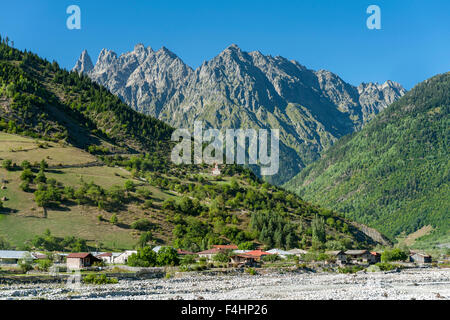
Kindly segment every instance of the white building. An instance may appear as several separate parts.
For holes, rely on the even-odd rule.
[[[216,162],[214,169],[213,167],[212,174],[213,176],[217,176],[221,175],[221,172],[219,168],[217,163]]]
[[[113,259],[113,263],[116,264],[126,264],[128,260],[129,257],[133,254],[137,254],[137,251],[135,250],[128,250],[120,254]]]
[[[102,253],[98,253],[95,257],[100,259],[106,263],[108,264],[112,264],[114,263],[114,259],[121,255],[123,253],[114,253],[108,252],[104,252]]]

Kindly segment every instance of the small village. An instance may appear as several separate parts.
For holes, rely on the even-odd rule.
[[[388,271],[399,268],[409,268],[429,266],[448,266],[448,257],[444,255],[440,261],[434,261],[430,255],[418,252],[411,252],[400,261],[388,263],[382,259],[383,253],[366,250],[328,251],[320,253],[310,252],[301,249],[283,250],[275,248],[265,251],[261,249],[253,250],[239,250],[238,245],[215,245],[210,249],[196,253],[168,247],[156,246],[151,249],[156,255],[164,248],[168,248],[177,254],[176,262],[172,261],[161,267],[172,267],[171,271],[201,271],[209,269],[244,270],[244,271],[267,270],[271,268],[306,269],[317,271],[332,271],[347,272],[367,270],[371,266],[380,266],[370,271]],[[159,268],[134,267],[129,263],[130,257],[138,255],[138,250],[127,250],[123,252],[98,252],[68,253],[54,252],[50,253],[22,251],[0,250],[0,280],[6,276],[9,270],[11,274],[22,272],[26,274],[48,274],[58,272],[72,272],[76,270],[95,273],[110,270],[125,270],[129,272],[135,271],[143,274],[145,270],[154,271]],[[192,266],[203,266],[203,268],[192,268]],[[29,268],[22,268],[25,264]]]

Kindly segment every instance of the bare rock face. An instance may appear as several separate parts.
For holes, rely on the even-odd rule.
[[[362,108],[365,117],[365,121],[370,120],[373,116],[381,111],[404,95],[406,91],[401,85],[395,82],[389,80],[384,83],[380,85],[376,83],[364,83],[358,86],[359,102]]]
[[[88,50],[84,50],[81,55],[79,59],[76,63],[73,69],[73,70],[78,72],[81,73],[87,73],[91,71],[94,67],[94,66],[90,57],[87,51]]]
[[[406,91],[397,83],[389,81],[381,85],[370,83],[354,87],[332,73],[324,70],[316,71],[308,69],[297,62],[281,57],[266,56],[256,51],[250,53],[243,51],[236,45],[231,45],[217,56],[193,70],[173,53],[164,47],[156,51],[138,44],[133,51],[119,55],[103,48],[94,67],[89,64],[90,57],[84,51],[73,70],[83,72],[118,96],[136,110],[160,119],[176,127],[191,128],[195,120],[203,120],[206,126],[217,128],[269,128],[280,129],[281,142],[280,175],[271,178],[271,182],[280,183],[287,181],[305,166],[319,157],[320,152],[342,136],[359,129],[376,114],[404,95]]]
[[[153,51],[150,47],[146,48],[141,44],[137,44],[132,52],[126,53],[119,56],[114,52],[106,49],[102,50],[95,66],[89,70],[84,71],[91,79],[106,87],[113,93],[119,96],[127,103],[135,109],[143,113],[157,116],[166,103],[177,96],[182,86],[186,84],[186,79],[193,73],[192,69],[186,65],[174,54],[164,47],[157,51]],[[73,70],[81,72],[78,61]]]

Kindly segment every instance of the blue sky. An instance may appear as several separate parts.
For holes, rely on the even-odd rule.
[[[204,61],[212,58],[229,45],[235,43],[247,51],[258,50],[265,54],[278,55],[295,60],[311,69],[326,69],[336,73],[346,81],[354,85],[370,81],[383,82],[388,79],[398,81],[408,89],[435,74],[450,71],[450,0],[369,0],[348,0],[268,1],[264,0],[188,1],[133,0],[115,1],[15,0],[2,3],[0,14],[0,34],[9,36],[18,48],[31,50],[50,60],[57,60],[64,68],[72,68],[83,49],[87,49],[95,63],[101,48],[112,49],[119,54],[133,49],[137,42],[156,49],[165,46],[175,53],[191,67],[196,68]],[[369,30],[366,26],[367,15],[366,10],[371,3],[381,7],[382,30]],[[81,8],[81,30],[68,30],[66,26],[66,8],[74,3]]]

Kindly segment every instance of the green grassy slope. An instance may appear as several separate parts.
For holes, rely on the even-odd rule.
[[[309,201],[315,202],[343,213],[350,218],[376,228],[392,238],[402,234],[410,234],[428,225],[433,227],[433,232],[422,239],[437,244],[449,243],[450,217],[450,190],[449,185],[450,163],[450,73],[446,73],[434,77],[418,85],[401,99],[380,114],[360,132],[344,138],[324,153],[321,159],[308,167],[296,177],[286,184],[286,188],[295,192]]]

